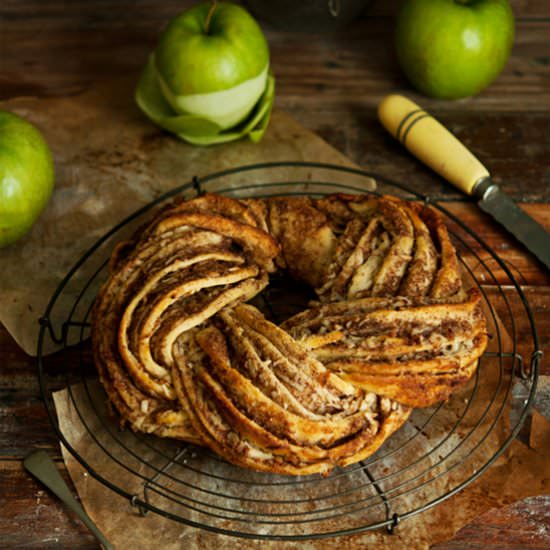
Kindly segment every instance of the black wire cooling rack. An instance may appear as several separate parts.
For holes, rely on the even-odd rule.
[[[240,167],[193,179],[158,198],[111,229],[70,270],[53,295],[40,323],[37,358],[40,386],[50,419],[61,442],[93,477],[124,498],[142,515],[151,511],[181,523],[224,534],[257,539],[296,540],[350,534],[383,527],[391,531],[400,522],[443,502],[484,473],[519,433],[534,397],[541,354],[535,324],[527,299],[507,265],[467,226],[442,205],[406,186],[373,173],[320,163],[281,162]],[[328,476],[283,476],[254,472],[228,464],[208,451],[180,442],[120,430],[115,419],[109,413],[105,396],[97,381],[88,339],[90,310],[98,287],[106,277],[108,261],[113,245],[147,220],[158,206],[177,195],[188,198],[207,191],[243,198],[283,195],[322,195],[334,192],[392,194],[433,205],[445,216],[468,283],[481,289],[492,341],[469,385],[445,403],[432,408],[415,410],[406,424],[369,459],[345,469],[336,469]],[[291,306],[302,310],[308,298],[307,290],[274,277],[268,290],[261,295],[260,304],[277,321]],[[57,421],[53,392],[65,388],[87,444],[79,454]],[[529,320],[531,342],[522,342],[523,357],[518,351],[515,318],[519,310]],[[63,355],[45,356],[43,352],[48,338],[63,348],[78,346],[71,353],[72,362],[63,363]],[[378,186],[371,191],[373,178]]]

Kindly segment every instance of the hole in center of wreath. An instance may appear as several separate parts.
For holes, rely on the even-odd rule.
[[[309,303],[313,300],[318,299],[315,293],[309,286],[304,283],[298,282],[285,274],[270,275],[270,281],[268,287],[258,295],[253,298],[250,303],[259,309],[267,319],[279,325],[287,319],[309,307]]]

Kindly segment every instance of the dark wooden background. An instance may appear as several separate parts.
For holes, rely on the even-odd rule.
[[[407,94],[432,112],[478,155],[500,184],[532,215],[550,229],[550,2],[543,0],[515,0],[511,2],[517,19],[516,39],[512,55],[501,77],[476,98],[446,102],[423,98],[410,89],[394,58],[392,38],[396,2],[379,0],[365,15],[342,32],[309,34],[265,29],[272,53],[272,67],[277,80],[276,104],[358,164],[392,178],[407,182],[436,198],[451,201],[467,201],[465,197],[424,168],[387,135],[376,120],[375,107],[384,95],[395,90]],[[168,0],[72,0],[1,0],[0,5],[0,100],[21,96],[62,96],[81,93],[103,80],[124,74],[137,76],[166,22],[192,2]],[[0,548],[96,548],[94,540],[80,523],[22,470],[21,459],[33,448],[44,448],[60,462],[59,449],[40,400],[33,359],[22,353],[5,330],[0,326]],[[473,205],[465,209],[464,221],[474,227],[516,272],[533,307],[543,351],[550,357],[550,279],[548,271]],[[443,548],[547,548],[549,540],[533,537],[530,520],[548,518],[548,499],[535,500],[482,516]],[[520,344],[529,340],[529,327],[524,318],[517,318]],[[550,361],[543,359],[542,375],[550,375]],[[513,542],[505,525],[514,525]]]
[[[414,180],[415,186],[446,198],[462,198],[461,193],[442,183],[401,151],[384,132],[375,118],[375,107],[381,98],[391,90],[408,90],[408,85],[396,62],[392,43],[394,1],[379,1],[367,12],[367,16],[339,33],[325,34],[267,31],[277,83],[277,105],[360,164],[403,180]],[[0,6],[1,27],[0,40],[0,99],[23,95],[43,96],[77,94],[101,79],[138,72],[168,20],[192,2],[151,0],[117,1],[3,0]],[[475,98],[457,101],[423,101],[457,136],[474,149],[507,191],[517,200],[550,202],[550,181],[548,115],[550,104],[550,5],[546,0],[512,1],[517,17],[516,40],[511,58],[504,72],[492,86]]]

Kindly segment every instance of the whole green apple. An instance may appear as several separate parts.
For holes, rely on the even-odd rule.
[[[52,193],[54,182],[54,169],[51,153],[41,133],[31,124],[13,113],[0,110],[0,248],[11,244],[27,233],[44,208]]]
[[[162,93],[176,113],[196,115],[207,119],[224,129],[230,128],[245,119],[259,99],[266,87],[269,65],[269,49],[265,38],[258,24],[246,10],[234,4],[222,2],[200,4],[182,13],[172,21],[162,35],[154,55],[154,64]]]
[[[510,54],[514,38],[514,18],[508,0],[405,0],[400,6],[396,28],[396,49],[400,64],[412,84],[420,91],[429,96],[447,99],[457,99],[477,94],[494,80],[502,70]]]

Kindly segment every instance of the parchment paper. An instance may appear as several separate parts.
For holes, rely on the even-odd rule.
[[[451,538],[458,530],[488,509],[499,507],[529,496],[547,493],[550,481],[550,462],[547,458],[550,447],[550,423],[535,410],[530,445],[515,440],[494,466],[464,490],[443,503],[400,524],[391,536],[382,529],[352,536],[331,538],[318,541],[280,542],[246,540],[212,533],[167,519],[154,513],[142,517],[129,502],[94,479],[66,449],[62,447],[64,460],[85,509],[115,548],[128,548],[143,549],[162,548],[167,550],[216,548],[220,550],[231,549],[276,549],[337,550],[351,548],[424,549]],[[102,428],[95,414],[81,406],[82,401],[81,388],[73,388],[72,398],[66,389],[53,394],[61,429],[70,444],[91,463],[105,463],[105,456],[90,436],[74,406],[71,398],[78,400],[80,415],[84,411],[84,419],[91,430],[100,433]],[[113,463],[101,472],[124,485],[125,471]],[[143,496],[143,483],[135,479],[133,487],[136,495]],[[504,435],[503,425],[495,429],[494,447]],[[452,484],[452,474],[444,482]]]
[[[145,203],[196,175],[201,176],[236,165],[279,160],[308,160],[350,165],[347,159],[281,112],[275,111],[266,138],[257,146],[244,141],[213,148],[196,148],[183,144],[152,126],[132,104],[133,82],[121,80],[74,97],[41,99],[23,98],[0,103],[0,108],[11,110],[27,118],[43,131],[53,150],[57,172],[55,193],[46,211],[28,236],[14,246],[0,250],[0,320],[27,353],[35,353],[38,320],[55,288],[79,256],[111,227]],[[106,488],[88,474],[69,452],[63,449],[66,464],[87,512],[117,548],[293,548],[297,549],[374,547],[397,548],[424,548],[448,538],[473,517],[487,509],[527,496],[547,492],[550,466],[544,452],[548,450],[549,432],[548,423],[535,414],[538,438],[528,447],[516,441],[494,467],[466,490],[440,505],[403,523],[392,537],[381,531],[315,542],[271,543],[241,540],[188,527],[153,514],[141,518],[128,501]],[[105,457],[87,431],[100,435],[104,429],[94,411],[82,411],[82,388],[74,387],[72,396],[65,389],[54,395],[61,430],[72,447],[92,464],[105,462]],[[505,414],[491,436],[488,449],[497,449],[507,432]],[[53,324],[57,326],[71,303],[71,292],[66,292],[67,301],[58,306]],[[124,471],[112,463],[104,474],[108,477],[118,477],[123,482]],[[143,484],[135,481],[135,494],[143,493]],[[292,176],[286,169],[280,169],[280,180]],[[72,398],[81,405],[77,414]],[[99,407],[105,405],[98,390]],[[306,176],[315,180],[315,173]]]
[[[56,168],[56,186],[51,200],[42,216],[28,235],[14,245],[0,250],[0,320],[22,348],[29,354],[35,354],[39,327],[38,321],[55,289],[68,271],[86,250],[119,221],[164,192],[188,181],[194,176],[204,176],[220,170],[253,163],[288,160],[305,160],[351,166],[351,162],[321,139],[301,126],[281,111],[275,110],[268,130],[262,142],[258,144],[242,141],[211,147],[195,147],[185,144],[155,127],[139,112],[133,101],[134,80],[123,79],[109,82],[83,94],[58,98],[18,98],[0,103],[0,108],[12,111],[26,118],[40,128],[52,149]],[[74,296],[69,288],[50,318],[59,335],[59,326],[73,302]],[[279,168],[269,175],[281,180],[294,178],[293,169]],[[242,182],[253,182],[257,174],[242,175]],[[47,337],[45,352],[53,351],[55,347]],[[89,273],[78,273],[78,280],[86,280]],[[315,171],[310,170],[305,178],[316,179]],[[368,180],[362,179],[361,186],[368,184]]]
[[[550,462],[547,458],[550,447],[550,423],[535,411],[531,421],[531,438],[523,443],[516,439],[494,465],[464,490],[440,504],[401,522],[391,536],[383,529],[350,536],[295,542],[251,541],[208,532],[167,519],[152,512],[143,518],[128,500],[119,496],[94,479],[66,449],[62,448],[65,462],[85,509],[116,548],[160,548],[278,549],[332,549],[355,548],[422,549],[449,539],[461,528],[488,509],[500,507],[525,497],[547,493],[550,482]],[[513,396],[504,398],[504,411],[493,426],[496,409],[500,407],[500,397],[483,420],[484,412],[492,397],[506,391],[509,373],[502,378],[499,359],[488,357],[483,360],[478,384],[473,378],[469,386],[457,392],[439,411],[435,419],[424,425],[421,420],[430,417],[431,409],[416,411],[404,427],[387,441],[381,449],[385,457],[374,472],[376,479],[383,479],[383,472],[395,472],[405,464],[409,465],[441,441],[417,470],[436,468],[441,457],[464,445],[472,450],[477,440],[468,442],[468,436],[477,422],[489,432],[476,459],[456,468],[443,468],[441,476],[417,490],[392,499],[392,511],[411,510],[454,488],[493,456],[510,434],[510,421],[517,422]],[[85,385],[79,384],[53,394],[61,431],[71,446],[96,471],[109,481],[140,499],[144,499],[144,482],[163,466],[165,459],[159,460],[158,447],[171,457],[178,444],[156,438],[151,446],[127,430],[121,433],[107,411],[105,394],[94,379]],[[203,489],[226,493],[228,487],[207,476],[198,476],[191,481]],[[177,465],[158,481],[164,487],[171,487],[169,476],[189,480],[188,475]],[[325,530],[340,530],[350,518],[342,515],[322,525]],[[512,344],[499,320],[502,349],[506,350]],[[394,455],[390,452],[399,446],[400,436],[415,442]],[[201,523],[209,519],[203,515],[185,510],[187,519]],[[161,499],[162,508],[178,515],[183,510]],[[351,485],[364,483],[364,479],[354,473],[344,477]],[[228,476],[224,463],[216,462],[213,467],[217,475]],[[201,471],[208,471],[199,455],[196,463],[191,460],[184,468],[198,466]],[[516,381],[514,388],[519,388],[520,405],[523,409],[522,382]],[[211,505],[232,506],[219,497],[215,497]],[[496,328],[486,310],[489,332],[495,334]],[[194,498],[193,488],[182,490],[181,485],[173,488]],[[257,487],[250,485],[245,496],[254,498]],[[102,450],[101,445],[118,459],[118,464]],[[496,351],[494,337],[487,351]],[[150,491],[151,504],[156,504],[155,493]],[[200,500],[208,500],[208,494],[200,493]],[[371,523],[371,518],[366,515],[363,523]],[[228,522],[225,527],[235,529],[235,525]],[[136,452],[140,459],[136,461],[131,452]],[[266,526],[262,533],[270,533],[270,527]],[[417,472],[413,469],[408,476],[413,477]],[[239,509],[239,499],[232,505]],[[383,480],[379,485],[387,491]],[[273,512],[281,513],[282,509],[278,507]],[[135,471],[131,475],[125,467]]]

